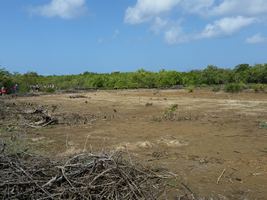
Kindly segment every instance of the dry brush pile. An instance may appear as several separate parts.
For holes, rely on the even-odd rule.
[[[148,169],[140,165],[134,164],[122,158],[122,153],[115,153],[110,155],[106,154],[82,154],[74,156],[65,162],[53,161],[49,159],[25,154],[7,155],[0,153],[0,199],[77,199],[158,199],[162,194],[165,188],[164,179],[168,177],[166,172],[156,172]]]
[[[44,105],[40,105],[29,103],[13,103],[6,101],[0,100],[0,125],[6,126],[10,125],[19,127],[30,128],[42,128],[51,125],[58,124],[67,125],[91,124],[97,120],[103,120],[112,119],[112,115],[105,113],[97,114],[91,113],[83,114],[77,113],[73,113],[57,112],[58,108],[56,105],[52,105],[48,106]]]

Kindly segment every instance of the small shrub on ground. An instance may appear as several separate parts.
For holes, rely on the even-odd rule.
[[[174,120],[176,116],[176,112],[178,108],[178,105],[176,104],[174,104],[172,105],[165,110],[164,115],[164,119],[167,120]]]
[[[256,92],[264,92],[265,91],[265,87],[267,87],[263,84],[254,84],[253,86],[252,84],[252,89]]]
[[[236,93],[243,91],[245,89],[245,85],[241,83],[228,83],[230,84],[226,84],[224,88],[225,92]]]
[[[195,88],[193,87],[195,86],[190,86],[187,88],[189,93],[193,93]]]
[[[267,122],[260,122],[259,127],[262,129],[267,129]]]

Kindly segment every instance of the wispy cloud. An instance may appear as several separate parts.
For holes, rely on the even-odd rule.
[[[137,0],[135,5],[128,7],[125,13],[124,22],[130,24],[135,25],[143,23],[147,23],[150,28],[154,33],[163,35],[165,41],[169,44],[175,44],[195,40],[227,36],[233,35],[255,23],[265,23],[259,19],[263,17],[267,17],[267,1],[265,0],[219,0]],[[192,17],[196,18],[206,24],[202,29],[194,30],[193,29],[188,32],[183,32],[183,27],[192,21],[186,20]],[[175,24],[172,22],[181,21],[182,18],[184,23]]]
[[[170,23],[169,20],[163,19],[160,17],[156,17],[152,24],[150,29],[152,29],[150,30],[157,34],[161,32],[162,30],[163,29]]]
[[[213,7],[210,13],[213,15],[237,15],[254,16],[258,16],[262,14],[266,14],[267,10],[267,1],[265,0],[224,0],[217,6]]]
[[[236,17],[229,17],[223,18],[214,22],[214,23],[206,25],[205,29],[204,29],[200,35],[200,38],[210,38],[218,36],[227,35],[231,35],[237,32],[243,28],[250,25],[256,21],[255,18],[238,16]]]
[[[33,7],[31,10],[32,13],[46,17],[59,17],[63,19],[72,19],[81,15],[86,12],[86,0],[51,0],[51,2],[47,4],[38,6],[37,7]]]
[[[188,42],[188,41],[193,40],[193,36],[188,35],[184,33],[181,27],[175,26],[177,27],[172,27],[169,29],[165,31],[164,35],[164,39],[167,43],[168,44],[173,45],[171,44],[176,44]]]
[[[254,35],[250,37],[249,36],[246,40],[246,43],[251,44],[252,44],[267,43],[267,37],[263,36],[259,33]]]
[[[206,15],[210,9],[211,9],[215,2],[215,0],[183,0],[180,5],[185,12],[193,14],[196,13],[194,14]]]
[[[179,4],[181,0],[137,0],[137,2],[135,6],[127,8],[125,16],[125,22],[131,24],[137,24],[145,22],[150,20],[162,13],[169,11]]]

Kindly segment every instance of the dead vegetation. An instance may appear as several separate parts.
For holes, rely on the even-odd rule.
[[[144,105],[147,107],[153,106],[153,103],[148,102]]]
[[[0,123],[4,126],[10,126],[32,128],[43,128],[50,125],[58,125],[56,124],[68,125],[90,124],[97,120],[109,120],[114,118],[114,113],[110,114],[106,113],[101,113],[97,114],[91,113],[86,114],[74,113],[56,112],[58,107],[54,105],[50,106],[38,105],[30,103],[12,103],[5,101],[1,101],[0,114]]]
[[[121,153],[105,154],[93,154],[89,153],[81,154],[72,157],[65,162],[55,161],[45,158],[24,153],[12,155],[6,155],[2,152],[0,155],[0,176],[1,180],[0,187],[0,198],[3,199],[76,199],[158,199],[163,193],[165,189],[164,179],[171,176],[164,172],[153,171],[138,164],[134,164],[130,161],[125,160]]]
[[[70,95],[69,98],[72,99],[85,98],[89,98],[83,95]]]

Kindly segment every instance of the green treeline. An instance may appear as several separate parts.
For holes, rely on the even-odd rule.
[[[158,72],[152,72],[141,69],[135,72],[117,72],[102,74],[87,72],[77,75],[64,75],[42,76],[34,72],[30,72],[25,74],[11,73],[3,69],[0,69],[0,86],[9,87],[16,83],[19,84],[20,91],[24,92],[29,91],[32,85],[38,85],[47,89],[47,86],[53,85],[53,88],[61,90],[74,89],[124,89],[147,88],[170,88],[177,85],[189,86],[222,85],[237,83],[238,84],[267,84],[267,64],[259,64],[252,66],[245,64],[241,64],[232,69],[226,69],[217,67],[211,65],[202,70],[194,70],[187,72],[182,72],[162,70]]]

